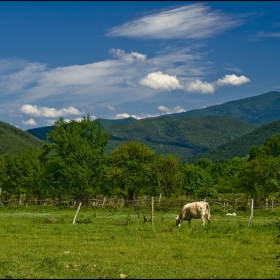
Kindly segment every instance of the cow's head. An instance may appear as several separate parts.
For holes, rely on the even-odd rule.
[[[179,215],[175,215],[176,225],[176,226],[180,226],[181,224],[181,220]]]

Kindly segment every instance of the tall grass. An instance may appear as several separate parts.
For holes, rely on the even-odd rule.
[[[100,209],[81,207],[76,220],[76,224],[72,224],[76,208],[72,207],[60,209],[56,207],[35,206],[18,208],[6,207],[0,208],[0,234],[1,238],[0,247],[0,278],[122,278],[218,278],[263,278],[280,278],[280,224],[277,212],[269,212],[261,211],[254,213],[253,226],[248,226],[249,212],[237,213],[237,216],[227,216],[222,213],[215,215],[216,221],[202,226],[201,220],[192,220],[190,227],[185,221],[180,227],[176,227],[173,213],[165,212],[156,212],[154,218],[154,227],[149,220],[144,224],[142,217],[138,217],[136,212],[129,207],[122,210],[114,209]]]

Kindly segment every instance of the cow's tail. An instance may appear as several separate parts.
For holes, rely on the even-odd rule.
[[[207,204],[207,208],[208,218],[208,222],[210,222],[210,220],[215,221],[217,220],[211,216],[210,211],[210,206],[208,202]]]
[[[206,203],[206,206],[207,210],[206,208],[207,213],[207,217],[209,223],[211,219],[210,211],[210,207],[209,203]]]
[[[209,224],[210,220],[215,221],[217,220],[213,218],[210,213],[210,207],[209,203],[206,203],[207,210],[208,222]]]

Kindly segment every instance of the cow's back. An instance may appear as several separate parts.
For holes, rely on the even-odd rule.
[[[186,205],[185,205],[184,209],[185,215],[185,219],[198,218],[200,218],[200,213],[198,207],[197,202],[192,202],[194,203],[190,203]]]
[[[206,203],[202,201],[200,202],[195,202],[189,203],[185,205],[183,211],[185,215],[185,219],[192,219],[192,218],[196,219],[201,218],[201,216],[204,212],[206,209]]]

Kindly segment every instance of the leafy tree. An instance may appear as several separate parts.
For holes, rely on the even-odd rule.
[[[213,181],[212,182],[214,190],[218,193],[235,193],[237,189],[238,179],[239,174],[243,167],[247,161],[247,159],[245,158],[233,157],[235,158],[229,159],[224,160],[226,161],[214,163],[208,166],[207,169],[208,172],[211,176]]]
[[[17,195],[19,199],[22,192],[28,196],[31,200],[35,197],[39,198],[39,199],[43,197],[43,169],[44,169],[39,159],[40,159],[41,149],[39,148],[31,148],[23,151],[16,155],[10,154],[6,154],[3,156],[1,158],[2,167],[6,167],[2,169],[1,178],[1,184],[6,193],[9,193],[11,197],[11,195]]]
[[[200,167],[205,169],[206,168],[212,164],[213,163],[211,159],[207,158],[200,158],[195,161],[195,165],[200,166]]]
[[[41,149],[35,148],[31,148],[33,149],[26,150],[20,153],[16,160],[17,170],[17,177],[15,178],[18,186],[25,190],[25,194],[32,199],[36,198],[43,199],[44,195],[43,176],[44,172],[44,168],[40,161]]]
[[[154,162],[154,170],[156,181],[154,185],[159,187],[159,191],[163,193],[165,197],[169,197],[173,194],[177,194],[177,195],[181,192],[182,176],[181,168],[182,166],[179,158],[177,158],[172,155],[165,155],[160,154],[156,158]]]
[[[20,176],[18,170],[18,166],[16,162],[18,155],[13,154],[9,153],[7,153],[2,156],[2,167],[6,169],[2,169],[2,179],[1,177],[3,193],[5,193],[7,199],[14,195],[18,195],[19,196],[22,190],[21,186],[18,183],[18,177]]]
[[[263,145],[259,147],[258,146],[254,146],[250,149],[249,154],[249,161],[253,160],[253,159],[262,157],[267,156],[278,157],[280,154],[280,132],[279,134],[273,135],[267,138]]]
[[[264,199],[268,198],[269,194],[280,190],[279,185],[280,187],[280,157],[264,157],[260,159],[255,159],[248,161],[244,167],[241,171],[239,177],[239,186],[240,190],[244,192],[249,196],[259,202]]]
[[[47,134],[47,138],[53,141],[50,143],[45,143],[44,146],[45,154],[52,158],[52,167],[57,166],[59,170],[59,174],[63,179],[64,193],[69,193],[73,196],[75,200],[82,201],[87,199],[93,195],[94,189],[98,188],[104,173],[105,161],[104,149],[110,136],[104,130],[104,128],[99,120],[93,120],[88,116],[79,121],[71,120],[69,123],[61,117],[54,123],[54,130],[52,130]],[[47,154],[52,151],[53,155]]]
[[[186,163],[183,169],[184,174],[185,176],[183,189],[186,195],[191,195],[196,194],[200,197],[204,197],[209,196],[210,192],[211,194],[212,179],[209,173],[204,169],[194,164],[190,164]]]
[[[155,158],[155,152],[145,145],[133,141],[129,141],[123,145],[114,149],[110,155],[110,168],[111,176],[110,174],[111,181],[114,180],[120,195],[126,199],[133,200],[137,199],[140,193],[144,193],[153,187],[153,169],[152,171],[154,156]]]

